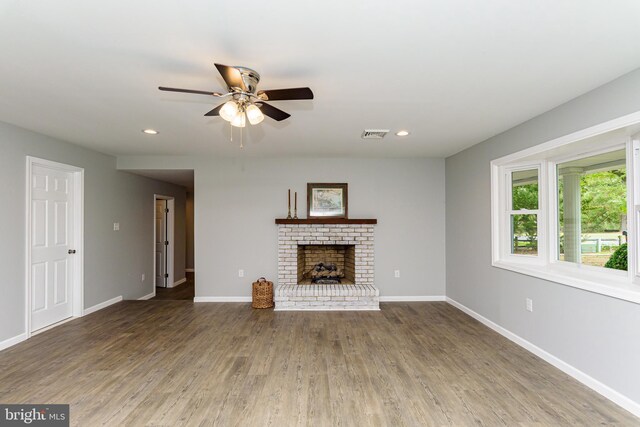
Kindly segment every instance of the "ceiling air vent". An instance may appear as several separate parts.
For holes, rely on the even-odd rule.
[[[368,129],[364,130],[361,136],[362,139],[383,139],[385,136],[389,131],[388,129]]]

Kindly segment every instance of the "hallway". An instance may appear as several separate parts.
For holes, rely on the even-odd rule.
[[[193,301],[195,293],[195,273],[187,271],[186,276],[187,282],[173,288],[168,288],[156,287],[156,296],[150,300],[152,301],[157,300],[186,300]]]

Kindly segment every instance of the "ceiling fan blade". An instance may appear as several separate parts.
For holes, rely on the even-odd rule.
[[[217,92],[205,91],[197,90],[185,89],[177,88],[163,87],[161,86],[157,88],[162,91],[166,91],[177,92],[185,93],[200,94],[214,96],[218,97],[222,96],[222,94]]]
[[[242,79],[242,75],[238,69],[225,65],[216,63],[215,65],[218,70],[223,78],[229,89],[238,89],[246,92],[247,89]]]
[[[204,115],[207,116],[219,116],[219,112],[220,110],[224,105],[224,103],[223,103],[213,109]]]
[[[291,115],[283,111],[264,102],[257,103],[256,104],[261,110],[263,114],[277,121],[281,121],[287,119]]]
[[[314,97],[313,93],[310,88],[306,87],[302,87],[300,88],[277,89],[275,90],[264,90],[258,91],[258,96],[262,99],[269,101],[286,100],[294,100],[313,99]]]

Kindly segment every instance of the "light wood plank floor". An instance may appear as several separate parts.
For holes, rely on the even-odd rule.
[[[218,304],[181,301],[126,301],[80,319],[69,322],[0,353],[0,403],[70,403],[72,425],[84,426],[159,425],[282,426],[350,426],[583,425],[638,425],[639,420],[551,366],[445,303],[385,303],[380,312],[277,312],[251,309],[249,304],[231,303]]]

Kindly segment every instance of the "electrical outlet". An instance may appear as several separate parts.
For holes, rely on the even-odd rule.
[[[528,298],[526,298],[526,310],[530,312],[534,311],[533,310],[533,303],[532,299]]]
[[[238,272],[238,277],[242,278],[243,276],[244,278],[244,271],[243,269],[239,269]]]
[[[396,278],[400,278],[400,270],[394,270],[394,277]]]
[[[141,281],[144,282],[145,280],[145,275],[143,272],[141,276]]]
[[[120,230],[120,226],[119,222],[114,222],[113,225],[113,229],[114,231],[118,231]]]

